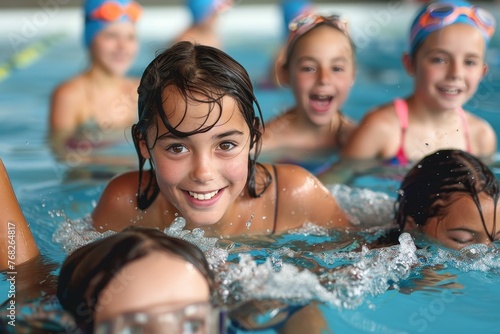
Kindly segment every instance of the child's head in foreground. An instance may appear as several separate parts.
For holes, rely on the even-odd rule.
[[[306,114],[310,121],[317,125],[328,125],[339,110],[347,98],[355,79],[355,46],[349,34],[346,23],[338,15],[324,16],[314,13],[309,13],[295,18],[289,25],[290,33],[286,47],[284,64],[281,70],[282,81],[290,86],[294,94],[298,110]]]
[[[117,330],[117,326],[131,326],[142,327],[141,318],[148,318],[148,326],[169,325],[171,330],[175,326],[182,326],[185,311],[203,313],[200,320],[209,312],[210,306],[209,302],[213,291],[213,275],[203,254],[197,247],[185,241],[171,237],[156,229],[130,227],[120,232],[93,242],[74,251],[64,262],[60,271],[57,294],[63,308],[73,316],[78,326],[85,332],[92,332],[95,328],[107,333]],[[162,319],[158,314],[178,314],[176,322],[164,315]]]
[[[458,249],[470,244],[483,243],[488,244],[500,238],[500,224],[497,224],[497,217],[500,213],[498,205],[499,189],[499,182],[490,169],[480,160],[468,153],[460,150],[439,150],[418,162],[408,173],[402,182],[397,201],[396,221],[401,231],[407,228],[417,228],[430,237],[435,239],[445,246],[454,249]]]
[[[220,167],[229,185],[224,187],[224,192],[230,195],[228,205],[234,202],[246,186],[250,195],[256,197],[266,189],[269,180],[255,180],[256,159],[260,150],[262,115],[253,91],[251,80],[245,69],[235,60],[219,49],[203,45],[195,45],[188,42],[179,42],[156,57],[145,70],[138,89],[139,97],[139,122],[131,129],[139,158],[140,183],[142,182],[145,162],[149,160],[156,179],[151,176],[145,188],[139,183],[138,207],[142,209],[147,208],[161,191],[170,203],[179,203],[185,200],[177,197],[175,189],[186,171],[183,167],[174,177],[172,169],[180,163],[179,158],[185,151],[193,153],[197,159],[196,168],[199,174],[184,175],[185,177],[205,184],[211,176],[199,170],[210,161],[217,163],[224,161],[224,165]],[[192,135],[207,133],[213,129],[221,131],[228,128],[222,137],[210,138],[205,142],[199,143],[199,136]],[[200,153],[206,150],[214,153],[208,157]],[[215,146],[207,148],[209,140]],[[254,105],[259,110],[257,115]],[[188,217],[189,213],[183,212]]]

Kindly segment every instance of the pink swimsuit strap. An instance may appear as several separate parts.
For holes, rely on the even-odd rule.
[[[395,99],[394,104],[395,110],[400,124],[401,130],[401,141],[400,146],[394,159],[401,165],[405,165],[409,163],[409,160],[406,155],[404,150],[405,136],[409,123],[409,112],[407,102],[403,99]],[[463,128],[465,137],[466,145],[466,151],[470,153],[471,149],[470,138],[470,133],[466,114],[462,107],[457,110],[457,111],[462,123]]]
[[[403,99],[395,99],[394,104],[395,110],[400,124],[401,132],[401,137],[400,146],[395,157],[398,164],[403,165],[407,165],[409,162],[406,155],[404,150],[405,136],[408,127],[409,121],[408,113],[409,114],[407,102]]]

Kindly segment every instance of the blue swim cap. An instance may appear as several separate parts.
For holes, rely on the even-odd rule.
[[[460,0],[438,0],[427,5],[420,10],[412,23],[410,33],[410,54],[413,55],[416,50],[431,33],[453,24],[461,23],[470,25],[479,29],[485,38],[487,44],[494,32],[496,23],[494,17],[484,9],[470,4],[466,1]]]
[[[296,17],[307,13],[312,11],[312,4],[310,1],[300,0],[282,0],[281,3],[282,15],[283,13],[284,32],[285,36],[288,35],[289,25],[292,20]]]
[[[198,24],[202,22],[212,14],[216,11],[221,11],[228,8],[232,5],[232,0],[187,0],[187,5],[192,15],[193,23]]]
[[[90,47],[91,44],[95,36],[109,24],[113,22],[122,22],[129,21],[134,22],[138,20],[142,12],[142,8],[137,2],[130,0],[86,0],[84,4],[85,25],[84,30],[84,42],[86,47]]]

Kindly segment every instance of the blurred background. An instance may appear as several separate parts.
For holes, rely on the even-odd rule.
[[[2,0],[0,4],[0,8],[25,7],[35,7],[39,6],[39,0]],[[373,3],[396,2],[393,0],[320,0],[316,0],[313,2],[320,4],[350,3]],[[140,3],[145,6],[177,5],[181,5],[185,2],[182,0],[139,0]],[[281,0],[235,0],[240,4],[246,4],[250,5],[255,4],[270,4],[277,3]],[[57,2],[61,4],[66,2],[68,6],[80,6],[83,0],[66,0]],[[500,2],[497,0],[485,0],[480,2],[488,3]],[[407,2],[426,2],[422,0],[403,0]],[[476,2],[475,0],[470,2]]]

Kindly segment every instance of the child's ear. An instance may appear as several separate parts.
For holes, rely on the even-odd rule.
[[[408,216],[406,219],[405,225],[404,227],[404,231],[408,231],[415,230],[417,227],[417,225],[414,220],[413,217]]]
[[[489,68],[487,64],[484,64],[483,66],[483,70],[482,77],[484,77],[488,72]]]
[[[413,60],[410,54],[406,53],[404,53],[402,57],[402,62],[404,67],[406,71],[410,76],[414,76],[415,72],[415,69]]]
[[[147,145],[146,141],[143,139],[139,139],[139,146],[141,154],[144,159],[151,159],[150,153],[148,148]]]
[[[276,83],[280,86],[288,86],[290,82],[289,80],[289,76],[288,71],[285,66],[281,65],[282,66],[278,66],[275,71],[276,79],[275,77]]]

